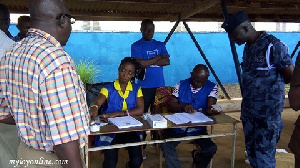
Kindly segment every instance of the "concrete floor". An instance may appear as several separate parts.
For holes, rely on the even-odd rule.
[[[213,168],[230,168],[231,159],[232,139],[231,135],[226,137],[218,137],[213,140],[218,145],[218,150],[213,160]],[[290,151],[287,146],[291,135],[294,128],[294,123],[300,113],[295,112],[289,108],[285,108],[282,114],[282,118],[285,126],[282,132],[280,141],[277,145],[277,148],[287,150],[289,153]],[[236,156],[235,163],[235,168],[250,168],[250,166],[245,163],[245,157],[244,153],[245,149],[244,141],[244,137],[241,122],[237,126]],[[192,163],[191,152],[193,149],[193,145],[184,143],[185,144],[180,144],[177,148],[177,152],[180,157],[182,168],[190,168]],[[148,145],[146,149],[147,157],[144,161],[144,168],[159,168],[159,156],[156,152],[156,149]],[[100,168],[102,164],[103,158],[99,152],[92,152],[91,155],[92,160],[91,165],[92,168]],[[117,167],[120,168],[125,168],[125,165],[128,160],[128,155],[126,149],[120,149],[119,154],[119,161]],[[227,132],[232,130],[232,125],[216,125],[214,128],[215,132]],[[240,117],[240,112],[229,112],[225,113],[237,119]],[[162,167],[165,167],[164,163]]]

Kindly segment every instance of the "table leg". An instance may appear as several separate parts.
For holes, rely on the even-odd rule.
[[[214,126],[212,125],[211,125],[211,136],[213,133]],[[212,168],[213,163],[213,159],[212,157],[210,164],[210,168]],[[213,138],[210,139],[213,140]]]
[[[233,127],[233,142],[232,146],[233,144],[232,151],[231,166],[231,168],[234,168],[235,164],[235,153],[236,139],[236,124],[234,124]]]

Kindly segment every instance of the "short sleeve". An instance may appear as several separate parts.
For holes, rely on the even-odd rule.
[[[212,97],[217,99],[218,97],[218,85],[215,85],[214,87],[208,96],[208,97]]]
[[[162,47],[161,52],[160,54],[166,56],[170,56],[168,52],[164,43],[162,43]]]
[[[288,53],[288,47],[284,44],[280,42],[276,43],[275,43],[273,47],[273,56],[271,58],[271,64],[278,69],[284,69],[292,65],[292,61],[290,55]]]
[[[179,82],[175,85],[172,95],[175,96],[177,99],[179,96],[179,92],[180,82]]]
[[[100,92],[100,94],[104,95],[106,98],[107,100],[108,96],[108,89],[104,87],[103,87]]]
[[[140,47],[138,47],[137,43],[133,43],[131,46],[131,57],[137,58],[135,57],[142,58],[141,51],[140,52]]]
[[[143,97],[143,92],[142,94],[141,86],[138,90],[137,97]]]

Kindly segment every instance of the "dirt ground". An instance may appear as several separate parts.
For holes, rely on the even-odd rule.
[[[240,85],[238,84],[224,84],[223,86],[225,90],[231,99],[232,98],[240,98],[241,96]],[[218,95],[219,93],[218,99],[226,99],[226,98],[225,94],[220,85],[218,87]]]
[[[223,86],[225,90],[231,99],[234,98],[240,98],[241,96],[240,85],[237,83],[234,83],[230,84],[224,84]],[[218,99],[226,99],[225,93],[224,92],[220,85],[218,87],[218,92],[219,94]],[[289,84],[285,85],[285,93],[287,96],[289,89]]]

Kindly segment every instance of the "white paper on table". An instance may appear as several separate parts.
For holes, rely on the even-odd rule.
[[[182,113],[185,117],[189,118],[190,122],[193,123],[202,123],[213,122],[213,120],[205,115],[201,112],[196,112],[194,113]]]
[[[190,122],[190,120],[182,115],[181,113],[174,113],[176,114],[169,115],[165,115],[165,119],[166,118],[172,122],[177,125],[182,124],[184,124]]]
[[[195,123],[202,123],[213,122],[213,120],[202,113],[200,112],[197,112],[193,113],[177,113],[170,115],[166,115],[165,117],[172,122],[177,125],[181,124],[190,123],[188,122]]]
[[[108,123],[101,122],[100,125],[100,127],[107,125]]]
[[[139,126],[143,126],[143,124],[142,123],[131,116],[124,116],[120,117],[108,118],[108,121],[112,123],[114,125],[118,127],[119,129],[126,128],[134,127]]]

